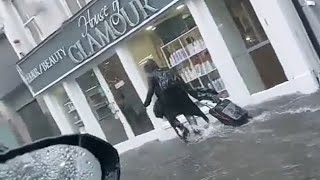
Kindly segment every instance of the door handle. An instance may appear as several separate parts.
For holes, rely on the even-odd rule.
[[[305,0],[305,2],[304,6],[315,6],[316,4],[317,3],[313,0]]]
[[[111,102],[113,103],[109,103],[109,107],[114,116],[115,119],[119,119],[120,118],[118,112],[119,114],[120,110],[116,109],[115,104],[115,102]]]
[[[113,114],[116,114],[120,111],[116,109],[115,104],[114,102],[113,102],[109,104],[109,108],[110,108]]]

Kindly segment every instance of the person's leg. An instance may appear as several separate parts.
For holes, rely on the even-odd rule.
[[[186,118],[191,127],[191,128],[195,134],[200,134],[201,132],[202,131],[198,128],[198,124],[197,121],[195,117],[190,115],[185,115]]]
[[[175,116],[173,116],[167,115],[166,117],[170,124],[172,126],[179,137],[185,140],[189,133],[189,130],[181,123],[179,123],[181,122],[177,120]],[[177,130],[177,127],[182,133],[182,137]]]
[[[188,122],[191,126],[194,125],[198,125],[197,121],[195,117],[191,115],[185,115],[186,118]]]
[[[176,133],[180,138],[182,138],[178,131],[177,127],[176,127],[174,122],[172,120],[168,120],[170,119],[166,116],[162,117],[167,120]]]
[[[205,126],[206,129],[209,128],[210,124],[210,121],[208,117],[199,109],[194,115],[194,116],[198,116],[202,118],[203,120],[207,122],[207,124]]]
[[[202,119],[203,118],[209,125],[210,121],[209,118],[201,111],[200,110],[199,115]]]

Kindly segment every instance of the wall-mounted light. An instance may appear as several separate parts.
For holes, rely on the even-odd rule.
[[[153,27],[154,26],[150,26],[145,29],[148,31],[150,31]]]
[[[175,9],[179,10],[184,8],[186,6],[184,4],[177,6],[177,8]]]
[[[191,16],[188,12],[186,15],[185,13],[182,17],[182,19],[186,19],[190,17]]]

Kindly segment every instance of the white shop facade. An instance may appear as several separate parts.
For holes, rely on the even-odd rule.
[[[268,3],[268,8],[275,10],[272,14],[262,8],[264,3],[258,0],[160,0],[121,0],[111,1],[97,0],[90,3],[66,22],[63,26],[41,43],[21,60],[17,65],[17,69],[33,95],[42,97],[56,122],[62,134],[89,133],[106,140],[117,147],[122,152],[156,139],[165,139],[168,134],[164,129],[169,125],[165,121],[155,118],[151,108],[144,109],[143,102],[148,91],[146,76],[143,71],[143,67],[147,60],[152,58],[162,67],[168,67],[177,71],[191,87],[205,87],[214,88],[220,93],[241,105],[256,103],[277,96],[297,92],[309,93],[317,90],[318,84],[316,79],[317,59],[312,49],[300,48],[310,44],[306,37],[295,38],[295,30],[301,28],[298,19],[288,19],[277,2]],[[278,18],[272,18],[276,13]],[[290,8],[292,4],[285,5]],[[290,43],[290,49],[286,48]],[[278,23],[284,21],[289,23]],[[292,29],[293,24],[296,29]]]

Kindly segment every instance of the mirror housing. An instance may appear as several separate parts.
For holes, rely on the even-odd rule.
[[[34,152],[38,152],[50,148],[59,146],[63,146],[74,147],[80,149],[84,149],[92,154],[100,164],[101,168],[101,180],[120,180],[120,162],[119,155],[116,149],[111,145],[103,140],[93,136],[86,134],[77,134],[75,135],[70,135],[51,138],[44,139],[33,143],[28,145],[23,146],[19,148],[10,150],[3,154],[0,154],[0,172],[1,170],[1,166],[11,167],[6,164],[6,163],[12,160],[16,161],[22,159],[24,155],[32,154]],[[68,153],[61,150],[62,153]],[[15,168],[11,170],[16,170]]]

